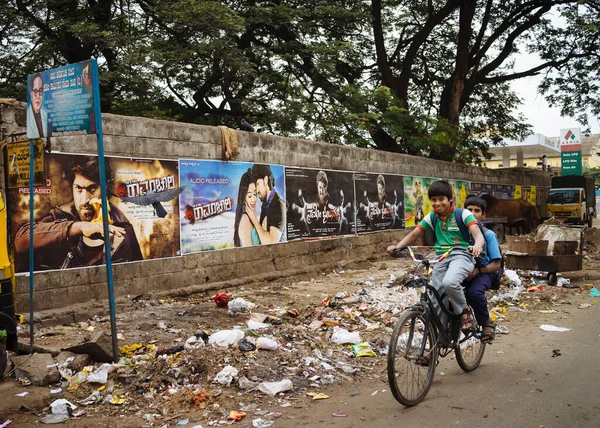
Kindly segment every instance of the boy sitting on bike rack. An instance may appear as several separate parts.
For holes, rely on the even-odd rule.
[[[461,211],[462,221],[467,227],[474,239],[474,243],[471,247],[472,254],[468,250],[470,243],[465,240],[459,228],[456,217],[453,197],[452,186],[445,179],[431,183],[427,192],[433,210],[417,226],[414,230],[405,237],[396,245],[392,245],[387,248],[387,252],[391,254],[395,250],[400,250],[410,245],[428,230],[435,232],[436,240],[435,248],[436,254],[440,255],[445,252],[444,248],[453,247],[461,247],[465,249],[453,251],[448,257],[435,265],[432,275],[432,286],[441,294],[447,296],[455,313],[461,313],[461,328],[466,332],[473,330],[473,318],[468,308],[462,283],[473,271],[475,264],[475,259],[482,253],[485,240],[479,228],[478,222],[470,211],[465,209]],[[440,317],[445,317],[436,299],[433,299],[433,304]]]
[[[486,229],[484,235],[487,253],[481,266],[476,266],[469,275],[464,283],[467,302],[471,307],[473,311],[478,324],[483,327],[482,340],[488,343],[492,342],[495,337],[495,332],[496,326],[491,320],[488,309],[488,304],[485,292],[491,288],[494,274],[501,266],[501,260],[502,256],[500,250],[497,236],[492,230]],[[472,196],[465,201],[464,207],[471,212],[477,220],[481,220],[485,218],[487,209],[487,203],[482,199],[478,197]]]

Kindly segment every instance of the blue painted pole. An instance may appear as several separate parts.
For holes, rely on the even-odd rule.
[[[113,276],[111,254],[111,246],[108,218],[108,200],[103,140],[99,84],[99,76],[97,62],[96,58],[91,60],[94,98],[94,109],[95,125],[97,136],[98,157],[100,177],[100,181],[102,205],[102,215],[104,230],[106,265],[111,329],[112,341],[113,358],[115,362],[119,360],[119,351],[117,339],[116,318]]]
[[[30,224],[29,267],[29,285],[30,289],[29,302],[29,316],[30,338],[30,354],[34,354],[34,302],[33,298],[34,288],[34,173],[34,140],[30,138],[30,148],[29,152],[30,157],[29,172],[30,194],[29,204],[30,206]]]

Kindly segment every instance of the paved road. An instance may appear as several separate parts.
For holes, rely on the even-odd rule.
[[[434,383],[427,398],[416,407],[406,408],[396,402],[389,391],[385,381],[385,372],[366,374],[365,378],[379,376],[380,380],[366,381],[359,384],[344,384],[331,391],[329,400],[311,403],[305,408],[297,408],[292,412],[286,412],[285,416],[295,418],[299,426],[314,427],[436,427],[451,426],[474,427],[600,427],[600,298],[588,309],[577,309],[580,302],[593,302],[591,296],[573,296],[571,304],[557,307],[558,314],[529,313],[510,323],[511,333],[500,336],[496,343],[487,348],[482,365],[472,373],[463,373],[450,355],[437,368]],[[542,323],[571,328],[569,332],[544,332],[539,327]],[[553,349],[560,349],[561,355],[553,358]],[[345,414],[347,417],[333,417],[334,412]]]

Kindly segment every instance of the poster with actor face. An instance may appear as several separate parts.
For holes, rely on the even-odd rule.
[[[358,233],[383,230],[398,229],[404,229],[404,187],[403,176],[399,175],[366,173],[355,173],[355,181],[357,212],[356,224]]]
[[[180,200],[181,226],[181,244],[183,254],[227,248],[252,246],[283,242],[286,240],[286,224],[284,166],[276,165],[182,159],[179,161],[181,182],[185,187]]]
[[[46,157],[47,186],[36,187],[34,198],[34,267],[36,271],[86,267],[105,264],[101,195],[99,175],[98,157],[93,155],[50,153]],[[179,256],[179,220],[178,201],[180,190],[178,180],[177,161],[113,158],[106,157],[105,161],[109,203],[109,227],[112,263],[120,263]],[[29,211],[29,187],[19,187],[9,191],[11,222],[15,252],[15,264],[17,272],[29,271],[30,224]]]
[[[405,223],[406,227],[415,227],[431,210],[431,208],[427,192],[430,183],[437,180],[436,179],[423,177],[404,177],[404,191],[405,213]]]
[[[405,211],[406,227],[416,226],[427,214],[432,211],[431,204],[428,195],[428,190],[431,183],[440,180],[436,178],[420,177],[404,177],[405,191]],[[464,203],[471,190],[471,182],[460,180],[447,180],[452,187],[454,204],[455,202],[455,207],[464,208]]]
[[[356,234],[355,215],[356,206],[355,199],[353,173],[349,172],[299,168],[285,168],[287,191],[286,195],[288,210],[287,234],[288,240],[303,238],[320,237],[326,237]]]

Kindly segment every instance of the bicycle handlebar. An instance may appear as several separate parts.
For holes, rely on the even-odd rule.
[[[400,258],[404,254],[403,252],[406,248],[412,260],[417,263],[422,263],[426,261],[430,264],[435,264],[440,262],[444,260],[453,250],[458,249],[465,250],[465,248],[458,246],[442,246],[437,248],[441,248],[448,249],[447,251],[437,258],[432,260],[425,260],[416,258],[413,249],[433,249],[437,247],[431,246],[410,246],[400,249],[396,249],[392,251],[391,256],[395,258]]]

